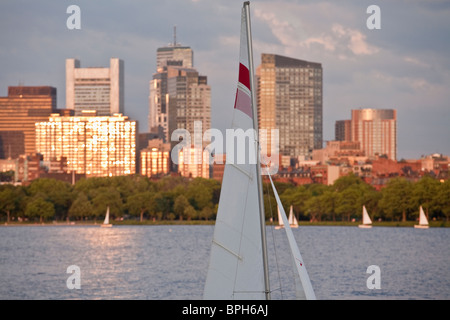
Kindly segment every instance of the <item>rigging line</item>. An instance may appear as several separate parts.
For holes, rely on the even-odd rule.
[[[267,186],[267,193],[268,197],[270,214],[271,220],[271,232],[273,245],[274,249],[274,253],[278,278],[280,294],[281,294],[281,298],[283,301],[283,291],[281,281],[280,270],[278,261],[278,257],[276,247],[276,245],[274,233],[274,219],[271,205],[270,196],[270,187],[268,183]],[[267,163],[266,165],[266,166],[269,171]]]

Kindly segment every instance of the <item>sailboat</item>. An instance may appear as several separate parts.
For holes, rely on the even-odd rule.
[[[364,205],[363,205],[362,222],[358,227],[363,228],[372,228],[372,222]]]
[[[420,206],[419,220],[419,224],[418,225],[414,225],[414,228],[426,229],[430,227],[429,226],[428,220],[423,210],[422,206]]]
[[[298,222],[293,212],[293,207],[291,204],[288,220],[289,224],[291,228],[298,228]],[[283,220],[281,216],[281,213],[278,207],[278,217],[279,225],[274,228],[276,229],[280,229],[284,228],[284,224]]]
[[[261,168],[259,155],[258,126],[255,92],[251,30],[249,2],[244,2],[242,10],[241,19],[239,73],[236,97],[233,113],[232,127],[250,132],[248,153],[254,152],[256,163],[252,163],[246,156],[244,163],[236,163],[228,158],[225,165],[218,210],[211,248],[210,258],[204,290],[204,299],[212,300],[233,299],[249,300],[254,299],[271,299],[271,293],[269,277],[267,244],[266,239],[266,229],[262,188]],[[277,192],[272,181],[270,174],[268,174],[281,215],[290,247],[294,269],[297,298],[308,299],[316,299],[315,294],[303,260],[296,242]]]
[[[111,225],[109,222],[110,209],[108,205],[106,212],[105,219],[103,223],[102,225],[101,223],[101,227],[112,227],[112,223]]]

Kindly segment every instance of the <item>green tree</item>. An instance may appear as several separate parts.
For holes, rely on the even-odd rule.
[[[76,199],[75,199],[70,208],[68,212],[68,216],[71,217],[79,219],[83,219],[83,217],[91,216],[93,211],[93,207],[90,201],[84,192],[79,192]]]
[[[10,185],[7,185],[0,189],[0,213],[5,213],[7,218],[6,220],[8,224],[10,222],[11,214],[12,213],[17,209],[18,205],[17,193],[14,186]]]
[[[358,185],[351,186],[353,187],[348,187],[342,191],[338,193],[336,205],[336,213],[342,218],[347,215],[347,221],[350,221],[352,215],[357,216],[361,209],[360,197],[361,195]]]
[[[119,191],[112,187],[103,187],[96,190],[91,191],[92,203],[93,209],[92,213],[95,218],[100,217],[104,217],[106,212],[107,207],[109,206],[111,215],[117,218],[123,216],[123,202]]]
[[[41,194],[46,195],[42,198],[47,201],[52,203],[54,207],[56,217],[61,219],[66,216],[69,209],[72,203],[72,188],[70,184],[66,182],[60,181],[55,179],[45,178],[38,178],[40,179],[33,180],[29,186],[28,191],[31,197],[33,197],[40,193]]]
[[[125,206],[129,214],[135,216],[139,215],[141,223],[143,220],[144,213],[149,213],[152,208],[153,193],[149,191],[144,191],[128,196],[126,205]]]
[[[185,213],[191,213],[192,215],[192,211],[190,212],[186,212],[190,206],[191,207],[192,207],[189,202],[187,198],[183,195],[181,193],[175,200],[173,207],[174,213],[178,216],[180,220],[183,220],[183,218],[187,218],[187,214]]]
[[[411,211],[412,184],[404,178],[398,177],[390,180],[387,184],[381,191],[382,196],[379,202],[379,207],[384,213],[386,217],[392,220],[401,220],[406,221],[408,215]]]
[[[433,207],[437,208],[445,217],[448,222],[450,219],[450,180],[446,180],[438,186],[437,191],[434,197],[433,202]]]
[[[40,196],[37,196],[31,200],[27,205],[25,213],[26,216],[33,219],[39,217],[40,221],[41,222],[42,222],[47,219],[53,217],[55,214],[55,210],[53,204],[45,200]]]
[[[412,185],[412,194],[411,198],[413,205],[416,209],[413,215],[417,218],[419,214],[419,206],[422,206],[425,212],[426,216],[430,219],[429,211],[437,211],[438,208],[434,205],[435,203],[435,197],[438,192],[439,187],[440,183],[439,181],[429,176],[424,176],[417,182]]]

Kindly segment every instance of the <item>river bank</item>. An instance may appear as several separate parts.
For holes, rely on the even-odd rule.
[[[204,221],[206,220],[145,220],[141,222],[136,220],[124,220],[120,221],[110,221],[114,225],[120,226],[133,225],[209,225],[214,225],[216,221],[212,220]],[[35,222],[16,222],[14,221],[9,223],[1,222],[0,227],[9,226],[100,226],[102,222],[96,221],[88,221],[49,221],[41,223]],[[317,221],[313,222],[307,221],[299,221],[299,226],[303,227],[306,226],[352,226],[357,227],[361,222],[333,221]],[[415,221],[382,221],[380,222],[375,222],[371,225],[374,227],[413,227],[418,223]],[[430,228],[443,227],[447,228],[450,227],[450,221],[433,221],[429,222]],[[267,221],[266,226],[277,226],[276,222],[271,222]]]

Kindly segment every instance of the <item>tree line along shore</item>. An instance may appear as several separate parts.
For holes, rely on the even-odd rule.
[[[57,180],[45,178],[37,179],[25,186],[0,185],[0,221],[9,224],[33,224],[37,223],[54,224],[92,224],[101,223],[109,205],[112,223],[120,224],[213,224],[217,212],[221,186],[219,182],[213,179],[196,178],[192,179],[176,176],[168,176],[155,181],[139,175],[113,177],[91,178],[79,180],[73,185]],[[401,177],[391,179],[385,187],[378,191],[358,177],[351,174],[338,179],[331,185],[314,184],[297,186],[290,183],[274,182],[286,211],[292,205],[295,214],[301,225],[356,225],[361,219],[364,204],[376,226],[412,226],[419,217],[419,206],[423,207],[431,226],[449,226],[450,210],[450,179],[442,182],[426,175],[416,182],[411,182]],[[263,181],[265,212],[268,223],[277,220],[277,208],[275,198],[269,187],[268,181]]]

